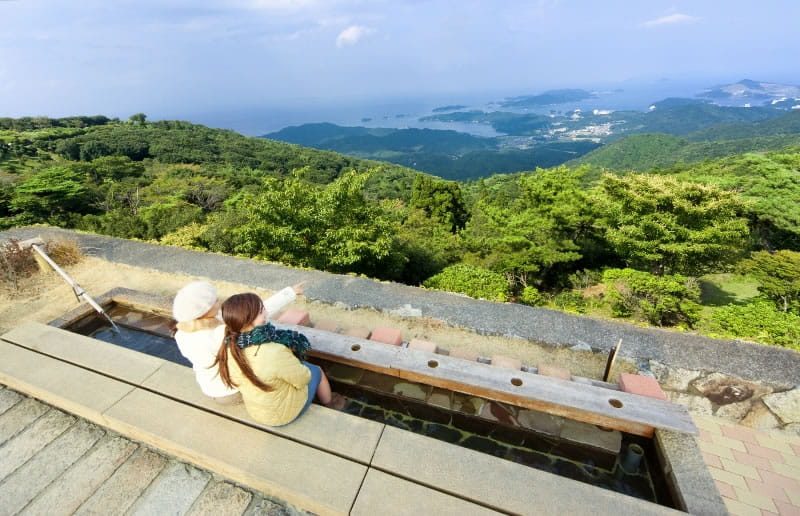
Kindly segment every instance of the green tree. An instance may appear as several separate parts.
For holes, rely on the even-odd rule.
[[[451,232],[452,225],[440,222],[436,217],[429,217],[424,211],[417,209],[409,209],[403,206],[394,205],[393,211],[397,212],[397,218],[403,218],[396,236],[399,248],[399,259],[403,261],[402,270],[397,279],[408,284],[417,285],[427,278],[439,272],[446,267],[460,261],[463,250],[462,240],[459,235]]]
[[[757,248],[768,250],[785,249],[800,251],[800,205],[797,201],[800,197],[800,178],[799,169],[800,153],[786,153],[762,154],[747,154],[721,160],[709,161],[689,167],[676,175],[683,180],[718,186],[724,190],[737,192],[739,197],[748,202],[745,212],[750,222],[752,237]]]
[[[766,297],[774,301],[779,309],[785,312],[790,311],[800,314],[800,252],[783,250],[773,253],[764,251],[753,253],[750,258],[740,263],[740,269],[756,278],[760,282],[759,291]]]
[[[67,167],[53,167],[41,171],[29,179],[18,184],[14,189],[13,196],[9,204],[12,211],[26,213],[38,221],[60,225],[65,223],[69,218],[70,213],[88,213],[92,211],[94,199],[90,196],[90,190],[87,186],[86,176]]]
[[[508,199],[504,196],[492,199],[483,199],[477,203],[465,233],[471,254],[464,260],[505,274],[513,284],[523,287],[527,286],[536,276],[540,277],[555,265],[573,262],[581,258],[581,248],[579,243],[591,229],[589,215],[586,209],[585,192],[579,187],[583,169],[569,170],[563,166],[520,176],[517,181],[519,196],[514,199]]]
[[[130,116],[129,119],[133,124],[145,125],[147,116],[143,113],[136,113],[136,114]]]
[[[667,177],[632,174],[624,177],[604,174],[591,202],[597,213],[599,227],[605,230],[605,238],[613,249],[629,266],[647,270],[655,274],[677,273],[698,274],[712,270],[735,259],[741,251],[748,233],[747,220],[742,216],[746,206],[735,193],[725,191],[717,187],[681,181]]]
[[[410,207],[423,210],[429,217],[433,217],[450,227],[451,232],[455,232],[464,228],[469,216],[464,203],[461,190],[457,182],[440,180],[423,174],[418,174],[413,183]]]
[[[236,242],[236,252],[271,260],[335,272],[357,272],[379,276],[385,275],[387,261],[391,261],[396,227],[377,205],[366,200],[362,188],[370,175],[348,172],[325,187],[314,185],[294,175],[284,180],[267,179],[259,193],[243,193],[226,203],[227,209],[236,212],[244,221],[243,225],[230,229]]]

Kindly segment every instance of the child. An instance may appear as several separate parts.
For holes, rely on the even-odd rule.
[[[307,349],[307,339],[300,333],[288,330],[278,330],[273,325],[266,323],[267,313],[259,297],[251,293],[233,295],[222,304],[222,315],[226,326],[223,344],[217,356],[220,377],[225,385],[230,388],[238,387],[242,395],[247,412],[257,421],[270,426],[281,426],[292,422],[307,409],[316,394],[322,404],[330,406],[345,401],[339,396],[334,397],[326,377],[319,367],[299,360],[292,352],[292,348]]]
[[[202,392],[218,403],[225,405],[240,403],[242,398],[237,389],[226,386],[219,377],[217,368],[214,364],[217,353],[223,340],[225,327],[219,315],[220,303],[216,288],[207,282],[194,282],[185,286],[176,294],[173,304],[173,315],[177,323],[177,330],[174,336],[180,351],[191,363]],[[302,293],[302,282],[292,287],[287,287],[265,301],[265,306],[270,313],[275,313]]]

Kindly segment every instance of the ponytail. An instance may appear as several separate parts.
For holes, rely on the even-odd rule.
[[[247,380],[262,391],[269,392],[273,391],[272,387],[261,380],[256,376],[244,352],[237,344],[241,329],[250,323],[260,312],[263,305],[261,300],[256,294],[239,294],[231,297],[223,303],[222,308],[223,318],[226,324],[224,340],[218,351],[215,364],[219,366],[219,374],[224,384],[230,388],[238,387],[231,378],[228,360],[228,355],[232,356],[240,370]]]

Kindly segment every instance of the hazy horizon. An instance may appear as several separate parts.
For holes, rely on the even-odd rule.
[[[707,86],[747,79],[800,84],[795,58],[800,54],[800,39],[795,36],[800,2],[766,2],[756,8],[743,0],[698,2],[657,0],[643,3],[541,0],[504,2],[435,0],[270,0],[101,2],[97,0],[68,5],[50,0],[0,0],[0,116],[60,116],[101,114],[124,118],[141,111],[153,119],[216,115],[219,120],[241,118],[249,112],[287,113],[286,120],[314,118],[313,114],[390,103],[440,104],[483,102],[559,88],[595,88],[666,83]],[[272,131],[280,121],[276,118],[263,129]]]

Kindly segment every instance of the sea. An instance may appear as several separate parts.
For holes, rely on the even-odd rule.
[[[367,99],[329,100],[311,99],[280,104],[249,105],[202,111],[187,111],[164,114],[156,118],[185,120],[215,128],[229,129],[248,136],[262,136],[288,127],[311,123],[327,122],[343,126],[359,126],[373,128],[421,128],[456,131],[483,137],[501,136],[490,125],[481,123],[424,121],[419,119],[436,113],[434,109],[452,105],[463,106],[458,110],[503,111],[521,113],[552,114],[567,114],[579,109],[583,111],[602,110],[633,110],[646,111],[654,102],[671,97],[693,98],[709,86],[709,82],[661,80],[650,82],[627,82],[579,87],[594,94],[592,98],[579,101],[528,108],[509,108],[500,106],[500,102],[510,97],[541,94],[543,90],[521,90],[517,92],[480,92],[463,94],[396,97],[381,99]]]

